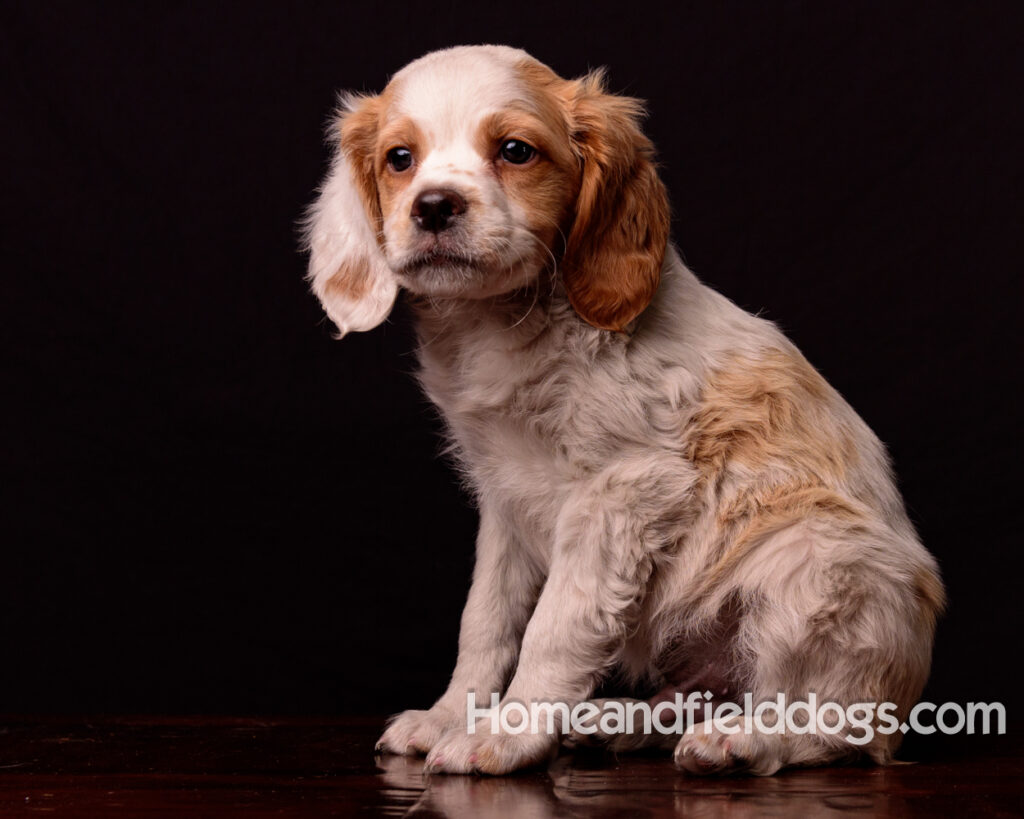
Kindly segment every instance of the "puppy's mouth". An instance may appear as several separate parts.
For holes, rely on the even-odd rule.
[[[414,255],[402,264],[400,272],[406,275],[421,273],[430,269],[443,268],[479,268],[479,262],[470,256],[446,250],[434,248]]]

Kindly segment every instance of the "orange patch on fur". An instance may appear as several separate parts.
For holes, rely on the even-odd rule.
[[[349,158],[354,180],[379,244],[383,245],[382,225],[384,216],[390,212],[394,202],[415,177],[415,165],[405,172],[395,172],[387,165],[387,154],[393,147],[406,147],[412,152],[415,162],[420,160],[430,149],[426,136],[410,117],[390,118],[388,112],[395,92],[392,86],[388,86],[380,95],[355,98],[349,110],[339,117],[339,127],[342,147]]]
[[[340,134],[342,148],[349,158],[352,175],[371,222],[378,234],[381,221],[381,211],[376,178],[376,155],[378,136],[385,104],[383,96],[360,97],[348,113],[344,113],[340,119]]]
[[[428,141],[423,133],[410,117],[402,117],[383,126],[376,139],[374,163],[377,180],[380,209],[383,216],[389,214],[395,201],[415,177],[415,166],[403,172],[394,172],[387,164],[387,153],[394,147],[405,147],[411,151],[414,163],[421,161],[428,152],[430,147]]]
[[[369,290],[371,285],[368,263],[354,260],[344,262],[338,269],[324,284],[324,298],[339,298],[351,302],[355,302],[362,298]]]
[[[585,321],[602,329],[621,331],[646,308],[658,287],[670,226],[670,216],[667,194],[656,170],[653,145],[638,127],[644,109],[637,99],[609,94],[605,92],[603,74],[597,71],[569,85],[568,100],[573,141],[583,164],[583,174],[572,228],[561,270],[571,304]]]
[[[835,423],[830,405],[832,393],[826,382],[798,352],[769,348],[758,358],[738,356],[708,378],[699,404],[688,425],[683,449],[699,471],[705,487],[714,492],[722,552],[706,577],[701,594],[709,593],[726,579],[747,556],[769,536],[803,520],[826,517],[852,528],[863,518],[863,509],[839,489],[847,470],[857,457],[854,440]],[[725,490],[729,478],[734,484]]]
[[[686,445],[687,456],[707,477],[717,479],[730,465],[741,465],[756,471],[774,465],[807,480],[829,484],[843,477],[848,467],[857,457],[854,442],[848,434],[837,426],[828,407],[831,391],[826,382],[800,354],[770,348],[759,358],[738,357],[709,377],[701,401],[688,426]]]
[[[569,144],[566,119],[548,104],[538,103],[534,111],[510,109],[494,113],[484,118],[477,133],[477,151],[486,159],[491,159],[507,195],[523,207],[531,230],[545,248],[551,247],[559,231],[564,228],[579,186],[580,170]],[[522,165],[513,165],[502,161],[498,155],[502,143],[509,139],[521,139],[538,150],[537,159]],[[534,92],[538,100],[545,100],[545,92],[539,89]]]

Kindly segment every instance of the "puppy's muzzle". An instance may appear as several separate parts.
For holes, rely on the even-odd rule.
[[[430,189],[419,194],[413,202],[411,213],[411,217],[420,229],[437,234],[451,227],[466,210],[467,204],[464,198],[454,190],[448,189]]]

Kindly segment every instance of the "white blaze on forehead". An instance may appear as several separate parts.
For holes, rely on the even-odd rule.
[[[536,62],[526,52],[503,46],[473,46],[454,48],[431,53],[411,63],[396,74],[392,81],[395,93],[393,113],[411,117],[433,146],[441,147],[472,139],[482,116],[517,101],[524,102],[526,98],[516,67],[524,61]]]

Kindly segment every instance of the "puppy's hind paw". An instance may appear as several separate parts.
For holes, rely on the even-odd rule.
[[[743,754],[743,735],[739,733],[728,733],[710,723],[700,723],[690,727],[677,744],[673,756],[675,765],[693,775],[709,775],[737,773],[749,768],[749,762]]]

